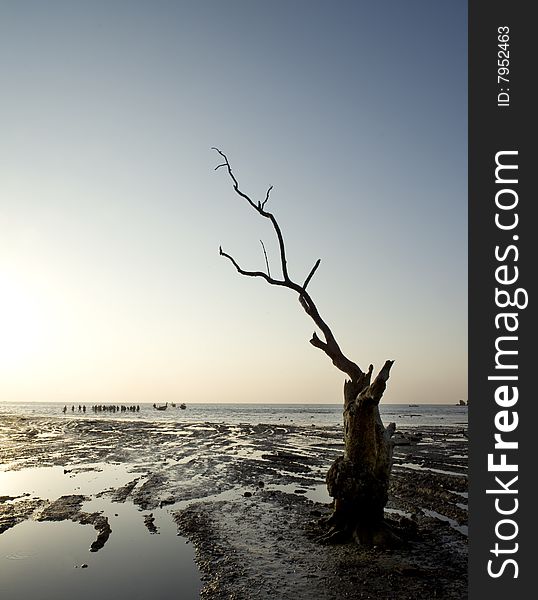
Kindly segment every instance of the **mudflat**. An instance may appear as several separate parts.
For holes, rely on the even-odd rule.
[[[30,520],[55,523],[62,521],[94,526],[94,539],[88,550],[99,553],[119,533],[107,512],[85,508],[101,499],[119,506],[129,504],[137,508],[148,536],[163,532],[158,514],[167,513],[167,523],[194,545],[196,563],[203,583],[199,597],[206,599],[273,599],[350,598],[395,599],[442,598],[460,600],[467,597],[467,437],[461,426],[411,428],[397,432],[392,480],[386,516],[405,533],[403,547],[389,551],[378,548],[365,549],[354,545],[324,545],[318,540],[323,531],[323,519],[332,511],[324,484],[325,472],[343,449],[341,428],[329,426],[134,421],[92,418],[70,419],[5,415],[0,418],[0,481],[11,482],[0,488],[0,535]],[[82,475],[95,474],[94,482],[83,490],[77,483]],[[158,598],[176,598],[178,590],[164,590]],[[41,477],[49,483],[47,490],[39,482]]]

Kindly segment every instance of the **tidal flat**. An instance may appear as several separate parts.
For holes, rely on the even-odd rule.
[[[10,600],[112,597],[118,600],[142,598],[263,599],[359,598],[415,600],[422,597],[460,600],[467,597],[467,436],[462,426],[431,426],[398,430],[387,517],[407,531],[405,545],[397,550],[366,549],[353,545],[323,545],[318,541],[323,517],[331,513],[324,481],[327,468],[343,450],[342,431],[338,427],[316,425],[132,421],[117,419],[74,418],[4,415],[0,416],[0,580]]]

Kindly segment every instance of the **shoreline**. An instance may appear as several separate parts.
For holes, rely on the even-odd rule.
[[[156,422],[166,421],[170,422],[199,423],[244,424],[261,423],[277,425],[306,425],[342,427],[342,403],[322,404],[292,403],[255,404],[251,403],[189,403],[183,411],[178,403],[174,408],[171,404],[166,410],[155,410],[150,402],[134,405],[141,410],[121,412],[121,403],[116,405],[117,411],[107,410],[93,412],[92,408],[93,404],[81,405],[81,411],[78,411],[78,404],[68,404],[69,409],[63,414],[64,402],[26,403],[14,403],[0,402],[0,416],[14,416],[62,418],[67,421],[74,419],[137,420]],[[467,425],[468,410],[466,406],[434,404],[426,404],[418,406],[402,404],[381,404],[381,419],[387,423],[393,421],[400,427]],[[102,405],[110,408],[113,404]],[[86,407],[86,414],[82,411]]]
[[[417,530],[406,548],[388,553],[349,546],[322,546],[315,540],[318,520],[330,511],[328,496],[323,494],[325,472],[342,449],[341,432],[339,427],[294,425],[155,422],[83,418],[71,419],[1,415],[0,420],[0,474],[35,469],[58,469],[59,494],[54,498],[32,497],[31,482],[21,498],[0,497],[0,532],[15,528],[19,523],[54,516],[61,520],[93,524],[97,536],[108,529],[98,515],[89,520],[77,499],[68,500],[69,477],[74,482],[91,474],[102,479],[87,497],[93,499],[102,498],[117,504],[131,503],[151,525],[153,515],[166,510],[177,524],[178,532],[192,542],[204,584],[199,598],[278,598],[282,600],[309,598],[339,598],[351,593],[357,597],[413,599],[424,596],[459,600],[467,594],[467,437],[459,426],[398,429],[399,444],[395,449],[393,473],[386,515]],[[114,482],[107,479],[115,468],[119,474]],[[112,525],[110,539],[116,535]]]

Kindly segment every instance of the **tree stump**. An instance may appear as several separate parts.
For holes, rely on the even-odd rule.
[[[362,544],[371,545],[395,545],[397,538],[384,523],[384,508],[388,498],[388,490],[392,461],[392,445],[391,437],[395,429],[393,422],[385,429],[380,417],[378,406],[386,387],[393,361],[387,360],[372,384],[371,380],[373,365],[366,373],[343,353],[329,326],[321,316],[307,288],[322,260],[317,260],[302,285],[291,279],[288,270],[286,251],[282,231],[273,213],[266,209],[273,186],[268,187],[264,199],[255,201],[241,189],[226,155],[219,148],[214,148],[224,161],[216,167],[226,169],[238,196],[244,200],[262,217],[270,221],[277,239],[280,257],[280,276],[271,275],[269,261],[264,243],[260,240],[265,260],[266,271],[249,271],[241,267],[234,257],[219,247],[219,254],[231,262],[239,274],[250,277],[263,278],[269,285],[284,287],[296,293],[302,307],[322,333],[323,340],[314,332],[310,341],[313,346],[323,351],[337,368],[349,377],[344,386],[344,430],[345,452],[331,466],[327,475],[328,492],[334,499],[334,512],[328,522],[332,527],[323,539],[334,541],[343,541],[353,538]]]
[[[344,387],[344,455],[336,459],[330,468],[326,478],[329,495],[334,498],[334,512],[327,522],[331,527],[328,533],[322,538],[326,541],[343,542],[354,538],[358,543],[368,546],[392,546],[398,543],[398,538],[384,522],[384,508],[387,502],[392,462],[393,444],[391,438],[395,430],[394,422],[385,428],[382,422],[379,411],[379,402],[383,394],[393,361],[387,361],[373,383],[369,384],[373,366],[366,374],[354,380],[346,380]]]

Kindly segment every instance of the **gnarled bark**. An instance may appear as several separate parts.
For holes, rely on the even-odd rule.
[[[347,380],[344,385],[344,455],[336,459],[330,468],[326,478],[329,495],[334,498],[334,512],[328,523],[331,527],[323,539],[327,541],[344,541],[353,537],[357,542],[367,545],[393,545],[397,540],[384,523],[384,507],[387,501],[392,461],[393,444],[391,438],[396,427],[393,422],[385,429],[379,413],[379,403],[384,391],[393,361],[387,361],[371,385],[368,376],[359,381]],[[368,374],[373,371],[371,365]]]
[[[391,437],[395,429],[393,422],[385,429],[380,416],[378,406],[386,387],[393,361],[387,361],[372,383],[373,365],[365,372],[342,352],[329,326],[322,318],[306,287],[321,263],[318,259],[301,285],[293,281],[289,275],[283,234],[274,215],[265,209],[273,186],[268,188],[264,200],[255,202],[241,190],[226,155],[218,149],[214,148],[225,161],[215,168],[225,168],[231,178],[235,192],[249,203],[258,214],[271,222],[279,244],[281,279],[274,278],[271,274],[265,246],[261,240],[267,271],[248,271],[242,268],[232,256],[219,248],[219,254],[229,260],[241,275],[262,278],[272,285],[285,287],[297,293],[301,306],[321,332],[323,340],[314,331],[310,343],[324,352],[336,367],[349,377],[344,386],[344,432],[345,452],[331,466],[327,475],[328,492],[334,499],[334,511],[328,522],[330,529],[323,539],[327,541],[344,541],[353,538],[359,543],[369,545],[389,545],[397,539],[384,524],[383,515],[387,497],[392,461],[392,446]]]

